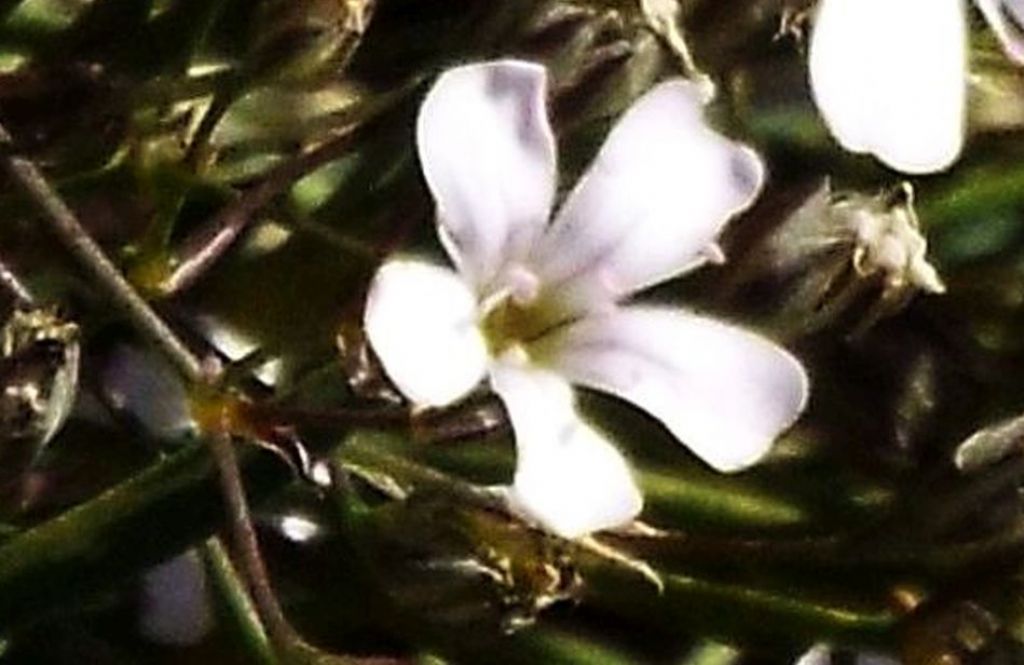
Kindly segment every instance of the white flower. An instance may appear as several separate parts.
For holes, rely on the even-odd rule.
[[[458,271],[417,260],[395,258],[381,267],[369,290],[365,319],[368,338],[392,381],[416,405],[440,407],[460,399],[486,378],[507,407],[517,444],[517,469],[508,497],[513,510],[567,539],[627,523],[639,513],[643,501],[621,453],[577,415],[570,382],[609,392],[646,410],[710,465],[725,472],[741,469],[758,460],[804,408],[808,387],[804,370],[792,356],[761,337],[682,310],[647,306],[619,306],[617,302],[633,293],[699,266],[718,251],[714,241],[727,219],[751,205],[762,184],[764,169],[756,153],[722,137],[703,124],[703,101],[696,86],[680,80],[660,84],[636,103],[616,125],[593,164],[549,224],[556,188],[556,150],[545,110],[546,74],[542,66],[515,60],[456,67],[441,76],[423,103],[417,125],[418,152],[427,183],[437,203],[440,237]]]
[[[826,122],[841,145],[851,152],[872,154],[895,170],[916,174],[944,171],[959,157],[964,141],[967,93],[967,9],[965,0],[821,0],[810,45],[810,79],[814,98]],[[1011,58],[1024,63],[1024,40],[1019,23],[1024,19],[1024,0],[975,0]]]
[[[885,654],[869,652],[857,652],[853,654],[846,654],[847,658],[838,657],[827,644],[817,644],[798,658],[794,665],[832,665],[834,661],[845,662],[851,662],[855,665],[898,665],[899,661]]]

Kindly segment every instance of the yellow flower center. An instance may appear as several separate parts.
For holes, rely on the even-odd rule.
[[[480,327],[491,355],[496,358],[511,348],[518,347],[527,350],[529,343],[537,339],[558,323],[558,313],[542,295],[537,277],[522,267],[515,266],[505,272],[501,280],[502,286],[490,300],[484,303]]]

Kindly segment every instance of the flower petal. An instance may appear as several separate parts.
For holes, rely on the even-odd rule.
[[[484,339],[476,323],[476,300],[466,284],[451,270],[426,263],[407,260],[392,260],[382,266],[370,286],[364,319],[366,333],[387,374],[404,395],[417,405],[439,407],[453,403],[473,389],[485,375],[488,354]]]
[[[215,620],[205,569],[197,551],[189,550],[151,568],[142,575],[140,607],[138,611],[138,625],[140,634],[148,640],[165,646],[184,647],[197,645],[212,630]]]
[[[125,343],[118,343],[111,348],[99,373],[98,386],[107,404],[119,417],[129,420],[154,438],[169,443],[173,441],[179,442],[196,429],[189,402],[188,388],[172,364],[160,354],[149,348],[133,346]]]
[[[528,62],[505,60],[457,67],[442,74],[426,97],[420,110],[417,127],[417,143],[424,176],[437,204],[441,238],[456,265],[478,289],[485,289],[507,262],[523,257],[548,222],[557,182],[555,144],[545,111],[547,81],[544,67]]]
[[[843,147],[853,152],[871,153],[892,168],[909,173],[929,173],[943,170],[954,162],[962,149],[966,108],[966,11],[962,0],[822,0],[810,44],[810,77],[813,95],[831,131]]]
[[[825,643],[818,643],[799,657],[797,661],[793,665],[831,665],[832,661],[831,649]]]
[[[565,375],[570,381],[615,395],[639,406],[661,422],[699,457],[719,471],[737,471],[754,463],[767,453],[776,437],[793,423],[805,406],[809,383],[801,364],[787,352],[766,339],[730,325],[678,310],[647,307],[628,307],[585,318],[548,336],[537,348],[530,347],[538,361]]]
[[[589,171],[571,193],[535,253],[533,262],[541,280],[561,297],[584,303],[601,304],[664,280],[699,265],[717,250],[713,243],[727,219],[750,206],[762,184],[765,172],[759,156],[748,148],[732,142],[712,130],[703,119],[705,98],[699,85],[675,79],[659,85],[636,102],[613,129]]]
[[[571,386],[551,371],[500,361],[492,370],[492,386],[504,401],[512,423],[517,445],[517,466],[513,485],[509,492],[510,506],[526,518],[554,533],[568,539],[578,538],[592,532],[629,523],[642,510],[642,497],[634,482],[628,464],[614,446],[580,418],[576,411]]]
[[[1017,63],[1024,65],[1024,0],[976,0],[977,5],[1001,43],[1007,55]]]

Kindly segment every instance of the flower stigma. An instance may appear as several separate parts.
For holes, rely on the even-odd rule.
[[[564,321],[548,298],[542,298],[541,280],[530,270],[518,263],[504,271],[499,281],[500,286],[493,295],[485,299],[481,306],[480,328],[492,357],[498,357],[510,349],[518,347],[528,354],[528,344]]]

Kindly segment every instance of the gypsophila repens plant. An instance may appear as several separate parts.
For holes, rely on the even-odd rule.
[[[1013,0],[451,0],[254,0],[17,0],[0,5],[0,526],[0,663],[387,663],[656,664],[1015,663],[1024,656],[1024,3]]]

